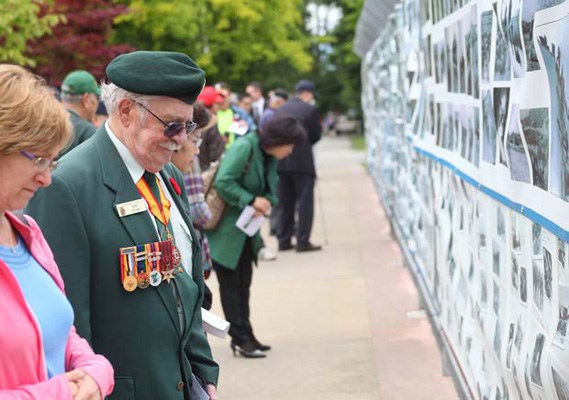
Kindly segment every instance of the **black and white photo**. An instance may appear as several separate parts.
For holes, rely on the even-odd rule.
[[[520,109],[520,115],[522,130],[527,144],[531,162],[533,181],[533,185],[545,190],[547,190],[548,178],[549,156],[549,115],[548,108],[538,108],[534,109]]]

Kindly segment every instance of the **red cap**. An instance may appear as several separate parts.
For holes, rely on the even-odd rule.
[[[205,107],[211,107],[216,101],[217,96],[218,94],[214,87],[212,86],[205,86],[200,94],[197,98],[197,101],[202,101]]]

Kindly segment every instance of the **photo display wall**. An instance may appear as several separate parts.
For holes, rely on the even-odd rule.
[[[399,234],[400,243],[411,256],[416,276],[426,287],[435,316],[460,368],[472,398],[484,400],[515,399],[542,400],[569,400],[569,103],[569,0],[515,0],[493,1],[439,0],[405,0],[398,5],[387,26],[366,55],[362,68],[363,94],[368,167],[376,183],[384,205]]]

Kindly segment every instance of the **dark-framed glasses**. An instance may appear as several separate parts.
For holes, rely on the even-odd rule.
[[[33,162],[35,167],[40,171],[44,171],[48,169],[52,171],[56,169],[58,165],[58,161],[42,157],[37,156],[27,151],[20,151],[20,154],[27,158]]]
[[[179,122],[166,122],[141,103],[137,101],[134,102],[137,104],[148,112],[160,122],[165,126],[164,132],[164,136],[171,137],[175,136],[185,129],[187,135],[191,134],[196,128],[197,124],[193,121]]]

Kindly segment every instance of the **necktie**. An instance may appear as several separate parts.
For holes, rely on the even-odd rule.
[[[150,210],[158,222],[162,223],[163,229],[158,229],[162,239],[166,239],[170,226],[170,204],[159,185],[157,176],[147,171],[146,170],[142,177],[137,184],[139,191],[148,203]]]

